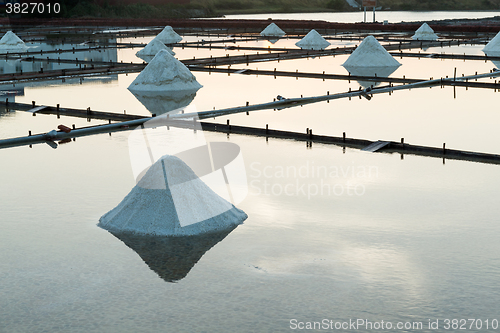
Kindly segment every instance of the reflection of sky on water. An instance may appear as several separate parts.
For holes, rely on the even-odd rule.
[[[498,166],[440,159],[369,153],[318,144],[307,150],[305,143],[219,133],[204,133],[207,141],[231,141],[241,147],[251,192],[240,206],[250,218],[205,254],[177,284],[166,283],[144,265],[140,257],[112,235],[94,226],[101,215],[120,202],[134,184],[129,158],[126,132],[77,139],[54,150],[46,145],[0,150],[1,263],[3,275],[0,297],[3,310],[0,319],[6,331],[95,332],[106,330],[152,332],[161,329],[219,332],[289,331],[289,319],[307,320],[364,318],[374,321],[424,321],[430,318],[494,318],[498,313],[498,209],[496,194],[500,185]],[[303,131],[312,127],[315,133],[371,139],[385,139],[437,146],[446,141],[447,147],[498,153],[498,116],[495,91],[457,88],[457,99],[453,99],[453,88],[438,88],[403,91],[366,100],[340,100],[281,111],[264,111],[215,119],[233,124]],[[195,72],[202,86],[192,104],[199,111],[268,101],[280,94],[287,97],[309,96],[358,89],[357,82],[220,74]],[[25,88],[25,96],[16,96],[19,102],[47,104],[142,114],[150,113],[126,88],[136,75],[120,75],[111,84],[64,85],[59,82]],[[451,76],[456,66],[458,75],[488,72],[493,64],[477,61],[403,58],[395,75],[416,78]],[[42,132],[62,124],[89,125],[85,119],[12,113],[0,120],[1,137],[24,135],[30,130]],[[347,56],[251,64],[250,68],[336,73],[345,73],[341,66]],[[175,49],[179,59],[210,55],[210,50]],[[432,52],[480,53],[482,48],[465,46],[458,48],[433,48]],[[134,50],[119,50],[118,60],[137,61]],[[212,54],[244,54],[235,50],[212,50]],[[297,40],[279,40],[282,45],[292,45]],[[329,173],[317,176],[324,166]],[[360,172],[374,167],[378,172]]]

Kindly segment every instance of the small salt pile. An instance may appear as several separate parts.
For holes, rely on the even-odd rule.
[[[160,50],[165,50],[171,54],[173,57],[175,54],[171,49],[167,47],[160,41],[156,39],[153,39],[142,49],[137,52],[135,55],[149,63]]]
[[[391,56],[383,46],[372,36],[367,36],[351,55],[349,57],[345,63],[341,65],[349,70],[348,67],[399,67],[401,64]]]
[[[0,52],[25,52],[28,48],[25,44],[16,34],[11,31],[8,31],[0,40]]]
[[[172,91],[197,90],[203,86],[198,83],[195,77],[183,63],[176,59],[165,50],[160,50],[153,59],[128,87],[129,90],[152,91]]]
[[[175,32],[171,26],[167,26],[154,38],[165,44],[174,44],[180,42],[183,38]]]
[[[262,36],[277,37],[281,37],[287,34],[274,23],[270,23],[260,34]]]
[[[113,233],[120,233],[125,232],[144,235],[171,236],[181,236],[196,235],[221,231],[233,228],[243,222],[248,216],[243,212],[211,190],[193,171],[189,166],[176,156],[165,155],[152,165],[138,183],[117,207],[101,217],[98,226]]]
[[[491,52],[500,52],[500,32],[483,48],[483,52],[487,54],[487,55]]]
[[[306,36],[295,44],[297,46],[303,49],[318,50],[322,50],[329,46],[332,43],[330,43],[323,38],[315,29],[312,29]]]
[[[427,23],[423,23],[415,32],[415,33],[412,37],[413,40],[437,40],[438,36],[434,33],[434,31]]]
[[[482,51],[488,56],[493,57],[500,57],[500,31],[483,49]],[[500,69],[500,61],[496,60],[491,60],[491,61],[495,66],[496,68]]]

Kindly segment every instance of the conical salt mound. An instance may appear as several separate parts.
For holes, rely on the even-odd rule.
[[[23,52],[27,50],[28,48],[25,44],[16,34],[11,31],[8,31],[0,40],[0,52]]]
[[[128,87],[129,90],[152,91],[172,91],[197,90],[202,87],[197,81],[195,77],[186,66],[176,59],[165,50],[160,50],[153,59]]]
[[[161,50],[165,50],[171,54],[171,55],[175,55],[175,53],[169,48],[164,45],[161,41],[154,39],[153,39],[142,49],[136,53],[136,56],[141,57],[139,58],[145,59],[143,57],[149,58],[149,60],[152,60],[157,53]]]
[[[500,32],[483,48],[483,52],[500,52]]]
[[[98,226],[113,233],[126,232],[145,235],[170,236],[180,236],[197,235],[231,229],[243,222],[248,216],[243,212],[211,190],[181,159],[170,155],[165,155],[152,165],[138,183],[117,207],[101,217]]]
[[[332,43],[330,43],[323,38],[315,29],[312,29],[306,36],[295,44],[296,45],[302,49],[318,50],[322,50],[329,46]]]
[[[294,44],[296,45],[302,49],[313,50],[323,50],[327,48],[330,44],[330,43],[325,40],[316,30],[313,29],[307,33],[307,35],[296,43]]]
[[[372,36],[367,36],[351,55],[349,57],[346,62],[342,65],[346,68],[351,67],[390,67],[394,66],[396,67],[401,65],[398,61],[394,59],[380,43]]]
[[[260,34],[261,36],[280,37],[284,36],[286,33],[281,29],[274,23],[270,23]]]
[[[414,36],[413,34],[412,39],[415,40],[437,40],[438,36],[434,33],[434,31],[427,23],[423,23],[416,31]]]
[[[165,44],[172,44],[180,42],[183,38],[175,32],[171,26],[167,26],[154,38]]]

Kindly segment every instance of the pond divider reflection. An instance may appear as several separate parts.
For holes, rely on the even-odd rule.
[[[283,98],[267,103],[237,107],[219,110],[214,110],[191,113],[168,115],[168,126],[195,129],[199,124],[196,119],[205,119],[245,112],[269,109],[279,110],[293,107],[342,98],[362,97],[370,99],[376,94],[385,93],[390,93],[397,90],[436,86],[451,85],[472,80],[500,76],[500,70],[487,73],[462,77],[443,78],[395,86],[371,87],[361,90],[342,93],[311,97],[293,98]],[[312,134],[312,129],[308,129],[306,133],[271,130],[268,126],[264,129],[230,125],[228,120],[227,124],[201,123],[202,130],[230,133],[282,138],[307,141],[309,147],[314,142],[329,143],[349,147],[362,149],[376,142],[367,140],[346,138],[345,134],[341,137],[327,136]],[[53,130],[47,133],[16,138],[0,140],[0,148],[5,148],[42,143],[46,143],[54,148],[58,146],[54,141],[67,140],[76,137],[120,131],[132,129],[148,121],[153,117],[131,116],[137,119],[117,123],[74,129],[68,133]],[[398,152],[402,154],[410,154],[495,164],[500,164],[500,155],[447,149],[443,143],[443,148],[438,148],[412,145],[405,143],[401,138],[401,143],[384,140],[390,143],[378,152]],[[17,103],[0,102],[8,109],[18,106],[27,112],[36,106]],[[95,116],[105,117],[105,115],[88,110],[80,110],[80,116],[88,118]],[[54,107],[50,107],[40,111],[46,113],[54,113]],[[58,108],[59,114],[63,114],[63,109]],[[130,115],[118,115],[122,117],[130,117]]]

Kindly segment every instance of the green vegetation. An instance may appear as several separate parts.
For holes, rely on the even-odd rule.
[[[126,18],[177,18],[200,17],[210,17],[228,14],[249,13],[269,13],[278,12],[282,13],[299,12],[333,12],[357,10],[349,6],[345,0],[192,0],[187,4],[174,4],[165,0],[165,4],[156,6],[140,3],[125,5],[110,5],[109,0],[57,0],[61,5],[61,11],[57,14],[48,14],[38,15],[23,14],[22,17],[36,16],[41,17],[64,17],[68,18],[77,17]],[[385,10],[402,10],[407,11],[416,10],[500,10],[500,0],[378,0],[378,5]],[[357,0],[359,4],[363,0]]]

